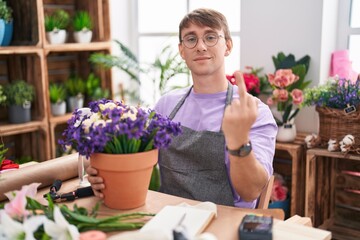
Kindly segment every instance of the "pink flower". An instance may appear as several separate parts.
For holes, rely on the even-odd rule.
[[[303,94],[303,92],[302,91],[298,89],[295,89],[291,92],[291,96],[293,100],[293,103],[298,105],[302,103],[304,99]]]
[[[282,201],[286,199],[287,198],[287,194],[288,190],[287,187],[283,186],[281,181],[276,179],[275,178],[272,191],[271,200],[274,201]]]
[[[288,100],[288,96],[289,94],[287,90],[285,89],[275,89],[273,92],[273,96],[280,102],[286,102]]]
[[[268,74],[268,79],[270,84],[275,86],[279,88],[284,88],[292,84],[298,80],[299,80],[299,76],[293,74],[291,69],[280,69],[275,72],[275,76],[274,74]]]
[[[27,210],[26,209],[26,204],[27,202],[26,197],[32,197],[32,198],[36,196],[37,189],[40,184],[41,183],[32,183],[32,184],[21,187],[23,188],[19,191],[15,191],[6,193],[5,194],[8,198],[10,201],[9,203],[5,204],[4,209],[6,213],[10,216],[14,218],[21,219],[29,214]]]
[[[271,106],[272,104],[273,106],[274,102],[272,98],[273,97],[269,97],[267,100],[267,105]]]

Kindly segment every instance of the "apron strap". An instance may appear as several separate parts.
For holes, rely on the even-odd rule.
[[[175,116],[178,111],[184,103],[186,99],[190,94],[192,90],[193,86],[191,86],[187,93],[183,96],[172,111],[170,115],[169,116],[170,119],[172,120]],[[233,96],[233,88],[232,84],[228,83],[227,93],[226,98],[224,110],[225,110],[226,106],[230,104],[232,100]]]

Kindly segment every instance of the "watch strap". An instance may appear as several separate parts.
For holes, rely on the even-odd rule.
[[[252,150],[252,148],[251,141],[248,141],[250,142],[244,144],[237,149],[233,150],[232,149],[228,149],[227,145],[226,148],[226,149],[230,155],[241,157],[245,157],[245,156],[249,155]]]

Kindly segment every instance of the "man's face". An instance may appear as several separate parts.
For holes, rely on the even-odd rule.
[[[181,33],[182,34],[181,38],[184,42],[187,37],[192,36],[190,39],[198,39],[196,46],[190,49],[183,44],[185,43],[179,43],[179,51],[181,56],[185,61],[187,65],[191,71],[193,75],[203,75],[212,74],[221,69],[224,69],[224,58],[230,53],[231,49],[231,41],[226,42],[223,31],[213,29],[209,27],[203,27],[192,24],[188,28],[184,28]],[[210,33],[212,34],[209,36],[214,36],[218,37],[218,41],[215,45],[210,47],[205,44],[203,40],[204,36]]]

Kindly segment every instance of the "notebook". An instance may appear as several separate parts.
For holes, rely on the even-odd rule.
[[[214,212],[214,210],[202,209],[191,206],[173,206],[167,205],[161,210],[149,221],[140,229],[140,232],[144,232],[148,231],[150,232],[159,231],[164,232],[168,235],[172,235],[172,230],[180,224],[185,228],[187,232],[189,237],[194,237],[204,231],[204,230],[216,215],[216,208]]]

